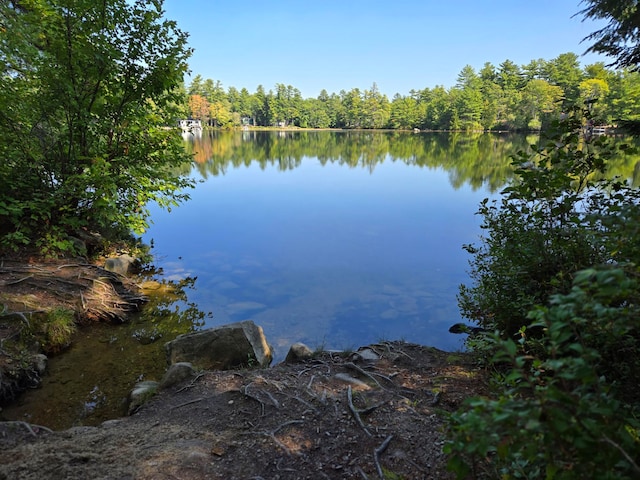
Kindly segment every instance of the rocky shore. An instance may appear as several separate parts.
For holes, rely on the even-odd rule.
[[[303,354],[292,353],[284,363],[267,368],[237,368],[222,371],[215,365],[183,369],[180,375],[149,390],[130,410],[131,416],[110,420],[96,427],[76,427],[61,431],[17,421],[0,422],[0,479],[247,479],[448,478],[442,447],[444,440],[444,415],[460,406],[465,397],[486,393],[485,374],[477,369],[469,356],[403,342],[383,342],[351,352],[312,352],[299,346]],[[17,264],[6,262],[0,266],[1,301],[5,306],[0,322],[2,342],[0,369],[4,391],[17,394],[16,366],[22,367],[28,381],[36,381],[44,366],[37,367],[38,345],[34,343],[18,363],[17,348],[20,334],[35,314],[45,314],[56,306],[76,312],[76,321],[87,322],[98,320],[120,321],[145,300],[136,285],[121,275],[93,265],[79,263]]]
[[[21,422],[0,422],[0,478],[13,479],[261,479],[307,479],[450,478],[445,469],[443,419],[447,412],[458,407],[467,396],[482,394],[486,388],[482,372],[476,370],[465,355],[455,355],[428,347],[400,342],[385,342],[344,354],[324,352],[298,363],[283,363],[270,368],[195,372],[180,382],[158,392],[129,417],[108,421],[97,427],[79,427],[57,432]]]

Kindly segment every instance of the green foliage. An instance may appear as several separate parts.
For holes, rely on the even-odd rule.
[[[13,35],[1,37],[0,51],[3,67],[0,78],[0,153],[4,160],[0,172],[0,235],[4,246],[16,247],[40,238],[39,247],[49,253],[72,248],[65,238],[83,229],[103,232],[140,231],[147,227],[148,202],[157,202],[168,208],[187,197],[180,190],[191,183],[176,172],[176,168],[190,160],[182,148],[179,134],[164,126],[174,124],[182,101],[180,87],[190,51],[186,47],[186,35],[172,22],[163,19],[162,1],[32,0],[28,2],[3,2],[0,6],[0,24]]]
[[[603,139],[593,140],[585,127],[589,121],[576,112],[563,121],[547,143],[517,157],[519,179],[507,188],[501,200],[480,205],[487,234],[483,245],[464,247],[475,256],[471,263],[474,286],[462,286],[459,298],[463,313],[493,333],[482,334],[469,341],[469,345],[494,371],[495,395],[491,398],[474,398],[450,417],[449,466],[460,477],[551,479],[596,478],[637,478],[640,474],[640,391],[640,256],[640,192],[619,179],[605,180],[599,178],[615,150]]]
[[[537,131],[544,129],[570,105],[597,100],[597,111],[592,112],[594,121],[601,125],[622,125],[639,119],[640,85],[640,73],[629,69],[610,70],[601,62],[580,67],[578,54],[564,53],[550,60],[533,60],[527,65],[519,66],[507,59],[497,67],[488,62],[477,72],[470,64],[462,68],[455,86],[448,88],[441,86],[412,90],[407,95],[395,94],[391,100],[379,92],[375,83],[368,89],[353,88],[330,94],[323,90],[317,98],[303,99],[299,90],[289,85],[276,84],[274,89],[266,92],[261,85],[252,95],[245,88],[240,92],[231,85],[226,93],[219,82],[196,75],[188,89],[189,94],[204,99],[212,105],[223,105],[226,112],[224,125],[206,112],[203,117],[199,102],[191,102],[190,115],[220,126],[283,126],[287,127],[365,129],[376,128],[474,131],[479,130],[506,130]]]
[[[585,40],[594,40],[593,45],[589,47],[588,52],[604,53],[615,58],[614,64],[620,67],[630,67],[637,69],[640,65],[640,8],[637,1],[629,0],[583,0],[587,7],[580,12],[585,18],[609,21],[606,26],[587,36]]]
[[[444,450],[451,455],[449,466],[461,479],[472,473],[474,477],[548,479],[600,478],[604,479],[637,478],[640,473],[640,426],[638,392],[640,365],[640,273],[634,265],[621,268],[606,267],[584,270],[577,273],[569,294],[552,296],[549,307],[537,307],[529,313],[534,326],[544,330],[542,338],[528,339],[524,334],[518,342],[497,339],[494,363],[510,367],[499,378],[502,390],[495,399],[474,398],[450,417],[450,440]]]
[[[472,286],[461,286],[459,300],[462,314],[488,330],[499,330],[508,339],[530,323],[526,315],[533,306],[544,303],[552,293],[568,293],[574,272],[613,259],[619,261],[637,261],[635,242],[627,236],[637,231],[633,215],[637,214],[640,195],[636,189],[619,180],[600,180],[608,158],[613,156],[615,149],[606,138],[590,139],[582,136],[584,120],[579,110],[560,123],[541,146],[531,146],[531,152],[522,152],[514,157],[518,179],[505,189],[500,200],[483,201],[478,212],[484,219],[482,227],[486,232],[481,246],[466,245],[465,249],[474,256],[471,262]],[[627,151],[625,144],[616,147]]]

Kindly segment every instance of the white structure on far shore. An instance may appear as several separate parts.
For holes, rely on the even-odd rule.
[[[179,124],[184,134],[185,133],[192,133],[195,131],[202,131],[202,125],[200,120],[187,119],[179,120]]]

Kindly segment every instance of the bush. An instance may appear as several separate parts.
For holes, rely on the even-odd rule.
[[[36,314],[33,319],[32,334],[39,342],[46,353],[50,354],[57,353],[65,349],[71,344],[72,336],[77,331],[75,312],[72,310],[61,307],[57,307],[50,310],[44,315]]]
[[[502,199],[482,202],[478,213],[484,218],[482,227],[486,232],[481,246],[465,245],[465,249],[474,256],[470,263],[473,286],[461,286],[458,298],[462,314],[486,329],[501,332],[504,338],[511,338],[530,323],[526,314],[536,305],[545,303],[551,294],[569,292],[573,275],[579,270],[611,261],[638,261],[640,248],[637,241],[638,221],[640,193],[623,181],[599,179],[606,167],[606,159],[613,154],[614,148],[604,137],[591,142],[581,137],[583,118],[578,111],[558,125],[541,147],[531,146],[532,153],[523,152],[514,159],[520,180],[504,190]],[[626,144],[616,148],[627,149]]]
[[[147,227],[150,201],[169,208],[188,198],[184,189],[194,184],[180,168],[191,163],[178,132],[166,127],[176,123],[182,100],[181,86],[190,53],[186,34],[163,16],[162,1],[86,0],[43,0],[36,2],[0,2],[0,23],[4,31],[12,31],[0,44],[3,73],[0,77],[0,185],[0,248],[17,250],[26,247],[36,247],[46,254],[75,253],[72,238],[83,232],[100,232],[105,238],[109,232],[141,232]]]
[[[450,456],[449,466],[461,479],[470,474],[477,478],[639,478],[640,472],[640,269],[640,192],[619,179],[607,180],[599,178],[613,149],[605,139],[594,141],[581,135],[583,118],[576,113],[560,125],[555,135],[542,148],[532,147],[533,153],[518,156],[520,180],[505,190],[501,201],[481,203],[480,211],[487,234],[483,245],[464,247],[475,256],[471,262],[474,286],[462,286],[459,297],[462,313],[490,332],[470,339],[469,346],[494,370],[495,394],[492,398],[471,398],[463,408],[450,416],[448,443],[445,449]]]
[[[638,269],[631,265],[625,268],[605,267],[581,271],[576,275],[573,287],[567,295],[554,295],[548,307],[538,307],[528,314],[532,324],[545,332],[540,339],[498,340],[493,361],[503,367],[500,382],[502,390],[496,399],[472,399],[450,418],[450,439],[445,451],[452,455],[449,465],[462,479],[471,472],[474,477],[505,478],[556,478],[560,479],[593,478],[605,479],[636,478],[640,475],[640,407],[638,387],[640,378],[640,290]]]

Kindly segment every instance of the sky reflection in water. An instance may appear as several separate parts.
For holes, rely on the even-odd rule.
[[[152,211],[153,224],[143,240],[154,239],[156,260],[169,279],[197,275],[196,289],[189,292],[189,300],[203,310],[214,312],[205,328],[250,318],[263,327],[268,340],[276,350],[276,358],[284,356],[290,344],[299,340],[313,347],[342,349],[356,347],[384,339],[402,339],[450,350],[462,348],[461,338],[447,333],[450,325],[461,320],[455,297],[460,283],[467,282],[468,258],[461,245],[476,241],[480,232],[477,204],[490,193],[465,186],[456,190],[450,185],[447,171],[407,165],[388,158],[372,170],[329,162],[324,166],[315,158],[305,157],[297,169],[282,171],[271,165],[262,170],[257,163],[228,170],[225,175],[210,177],[191,192],[191,200],[172,212]]]

